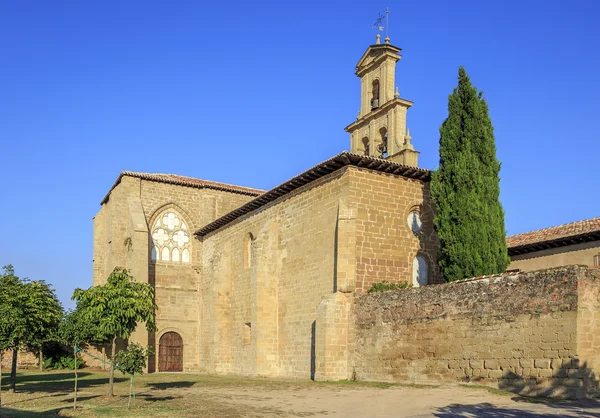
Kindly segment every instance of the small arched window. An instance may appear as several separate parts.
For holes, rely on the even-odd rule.
[[[370,144],[369,139],[368,137],[364,137],[362,141],[363,143],[364,150],[364,154],[365,156],[369,156],[370,154]]]
[[[166,261],[178,263],[190,263],[190,239],[187,225],[180,217],[177,213],[172,210],[167,210],[156,219],[152,228],[152,237],[153,245],[151,257],[151,261]]]
[[[251,267],[253,263],[255,239],[252,233],[248,233],[245,238],[244,243],[244,252],[243,257],[244,263],[244,267],[247,268]]]
[[[426,286],[428,283],[428,264],[424,257],[419,255],[413,259],[413,276],[412,281],[414,287]]]
[[[373,81],[372,86],[372,92],[371,107],[374,108],[378,108],[379,106],[379,101],[380,95],[379,97],[380,90],[380,86],[379,79],[378,81],[377,79]]]

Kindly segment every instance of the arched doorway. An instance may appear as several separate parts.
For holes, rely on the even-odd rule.
[[[174,372],[183,371],[183,341],[180,335],[175,332],[167,332],[160,337],[159,344],[159,372]]]

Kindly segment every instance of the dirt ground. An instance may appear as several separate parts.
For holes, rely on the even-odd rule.
[[[544,400],[523,398],[510,393],[478,387],[401,385],[353,382],[326,383],[267,379],[249,379],[229,377],[218,377],[196,374],[157,374],[135,377],[137,392],[135,408],[127,409],[129,379],[118,374],[114,397],[107,396],[107,373],[90,371],[80,372],[78,411],[73,411],[73,374],[69,372],[25,372],[18,375],[17,393],[7,393],[7,375],[3,376],[1,417],[49,417],[64,416],[101,417],[105,416],[140,417],[289,417],[496,417],[504,418],[513,417],[539,418],[544,417],[600,417],[600,403],[593,401],[576,401],[551,402]]]

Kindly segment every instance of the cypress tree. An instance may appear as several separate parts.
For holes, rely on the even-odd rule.
[[[482,95],[471,83],[464,68],[460,67],[457,87],[449,97],[448,106],[448,116],[440,128],[440,166],[433,174],[431,184],[431,195],[437,211],[434,223],[441,245],[438,262],[445,279],[451,281],[484,275],[504,272],[510,260],[507,252],[503,210],[499,198],[499,179],[500,163],[497,159],[492,123],[488,113],[488,106]]]

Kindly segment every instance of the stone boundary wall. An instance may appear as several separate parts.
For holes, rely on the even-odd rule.
[[[600,287],[600,270],[581,266],[569,266],[547,270],[492,276],[407,290],[374,293],[356,298],[352,313],[354,325],[352,359],[349,365],[354,377],[358,380],[427,383],[455,382],[484,384],[526,395],[565,397],[569,398],[591,396],[598,392],[598,374],[600,370],[600,323],[599,291]]]
[[[37,353],[24,350],[19,350],[17,357],[17,369],[39,367],[39,359]],[[2,353],[2,370],[3,374],[10,370],[12,366],[12,360],[13,354],[12,350],[9,350]]]

